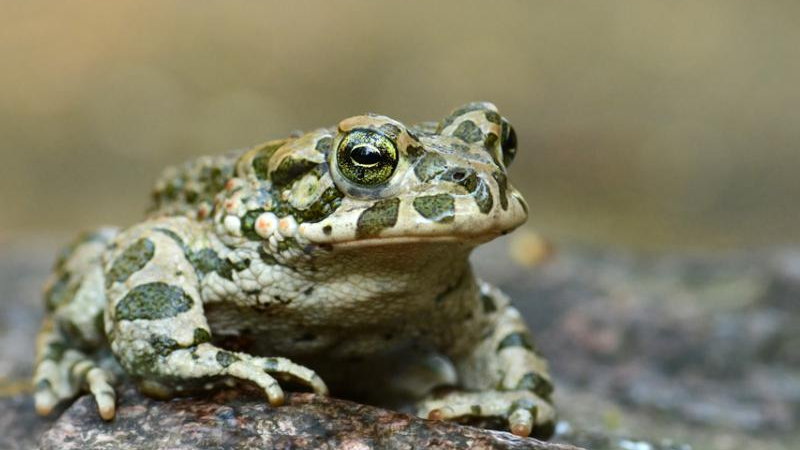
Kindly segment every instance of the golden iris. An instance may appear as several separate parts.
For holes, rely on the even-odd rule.
[[[374,186],[387,182],[391,177],[397,167],[398,155],[395,143],[385,135],[374,130],[366,129],[356,129],[349,132],[341,141],[337,150],[337,165],[342,175],[353,183],[364,186]]]

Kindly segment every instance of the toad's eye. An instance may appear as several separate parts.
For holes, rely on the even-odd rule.
[[[513,161],[517,151],[517,137],[514,129],[507,121],[503,120],[502,129],[502,136],[501,147],[503,155],[503,163],[507,168]]]
[[[394,142],[386,136],[374,130],[362,129],[355,129],[350,132],[342,139],[337,150],[337,162],[338,168],[342,175],[353,183],[364,186],[374,186],[387,182],[394,172],[398,161],[398,154]]]

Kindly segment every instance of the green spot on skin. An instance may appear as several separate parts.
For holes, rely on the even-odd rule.
[[[419,159],[414,167],[414,171],[417,177],[421,181],[426,182],[445,172],[447,165],[447,161],[439,154],[430,152],[425,154]]]
[[[314,223],[318,222],[326,218],[336,210],[341,204],[342,199],[345,195],[337,188],[333,186],[325,190],[318,199],[304,209],[300,210],[294,210],[292,214],[299,223],[307,222]]]
[[[232,175],[232,167],[225,167],[225,173],[220,167],[203,167],[199,179],[200,184],[205,187],[204,189],[205,193],[214,195],[223,190],[227,181]]]
[[[59,342],[52,342],[47,345],[43,358],[43,359],[52,360],[57,362],[61,360],[67,348],[66,344]]]
[[[176,199],[178,194],[182,190],[183,184],[183,180],[177,179],[169,182],[166,186],[162,192],[162,196],[166,199],[171,201]]]
[[[240,228],[243,235],[247,238],[251,240],[261,240],[262,238],[256,233],[255,228],[255,224],[258,218],[264,211],[263,209],[255,209],[247,212],[241,219],[241,224]]]
[[[70,274],[66,272],[61,275],[57,281],[52,284],[44,296],[46,305],[49,311],[53,311],[59,307],[72,301],[81,283],[74,283],[70,284]]]
[[[155,230],[171,238],[185,253],[189,250],[185,245],[181,237],[176,233],[171,230],[164,228],[156,228]]]
[[[528,390],[535,393],[535,394],[544,399],[548,399],[554,390],[552,383],[545,378],[535,373],[531,372],[524,375],[517,384],[516,389],[521,390]]]
[[[378,201],[370,207],[362,212],[357,221],[356,237],[360,238],[377,236],[383,229],[392,227],[397,223],[398,211],[400,200],[396,198]]]
[[[480,102],[472,102],[457,109],[451,112],[447,117],[442,123],[438,130],[439,132],[450,125],[459,117],[472,111],[485,110],[487,109],[487,104]]]
[[[216,355],[216,359],[219,364],[224,368],[226,368],[235,362],[240,360],[235,354],[225,351],[218,351]]]
[[[323,153],[327,153],[330,151],[332,143],[332,138],[328,136],[320,138],[316,143],[315,149]]]
[[[529,338],[526,334],[519,332],[509,333],[505,338],[504,337],[498,345],[497,352],[506,348],[517,347],[521,347],[531,351],[533,351],[534,347]]]
[[[474,170],[466,168],[455,167],[447,170],[440,178],[444,181],[449,181],[457,184],[463,187],[469,193],[473,193],[477,188],[479,184],[479,179]]]
[[[253,158],[252,163],[253,170],[256,176],[260,180],[267,180],[269,176],[268,174],[269,166],[269,157],[259,155]]]
[[[480,211],[484,214],[488,214],[491,210],[493,206],[493,197],[487,183],[481,178],[471,169],[455,167],[447,170],[441,177],[442,180],[455,183],[463,187],[474,199]]]
[[[497,143],[499,139],[498,135],[490,132],[486,136],[485,140],[484,141],[484,146],[488,149],[492,149]]]
[[[424,149],[422,146],[414,145],[408,145],[406,148],[406,154],[413,160],[415,160],[421,157],[424,153]]]
[[[105,328],[104,315],[102,311],[97,313],[93,321],[94,326],[96,332],[98,336],[105,336]]]
[[[487,184],[482,180],[479,180],[476,188],[472,194],[479,209],[483,214],[488,214],[491,210],[493,206],[493,197],[489,188]]]
[[[283,159],[280,164],[270,175],[273,185],[277,189],[281,189],[310,171],[319,165],[317,162],[305,159],[297,159],[289,157]]]
[[[252,166],[255,174],[258,179],[263,180],[269,179],[269,162],[275,151],[281,147],[286,141],[280,141],[275,143],[272,143],[259,150],[257,154],[252,161]]]
[[[473,121],[469,120],[465,120],[459,124],[453,132],[453,136],[454,136],[468,143],[474,143],[483,140],[483,134],[481,130]]]
[[[224,261],[218,256],[216,252],[211,249],[206,248],[196,252],[189,252],[186,256],[196,271],[201,275],[205,275],[212,272],[219,271]]]
[[[528,207],[524,200],[521,200],[523,199],[519,197],[515,197],[520,205],[524,211],[527,216],[528,212]]]
[[[201,277],[213,272],[216,272],[225,278],[230,279],[232,266],[220,257],[213,249],[205,248],[198,251],[192,251],[175,232],[168,229],[158,228],[157,231],[166,235],[173,239],[182,250],[185,256],[197,273]]]
[[[152,320],[170,318],[189,310],[194,303],[193,299],[186,294],[184,290],[179,287],[160,282],[153,282],[134,287],[127,295],[117,303],[115,310],[117,320],[135,320],[139,319]]]
[[[260,259],[266,264],[269,265],[278,265],[279,263],[275,258],[274,256],[268,253],[266,249],[262,246],[260,246],[258,251]]]
[[[423,196],[415,198],[413,202],[413,206],[420,215],[432,221],[440,223],[449,223],[453,222],[455,214],[455,206],[454,198],[449,194],[439,194],[430,196]]]
[[[263,370],[266,372],[274,372],[278,370],[279,364],[277,359],[273,358],[266,358],[264,359],[264,363]]]
[[[377,128],[378,130],[388,137],[394,141],[396,141],[402,131],[400,128],[392,124],[386,123]]]
[[[501,123],[501,117],[497,112],[489,110],[487,110],[484,115],[487,121],[500,125]]]
[[[498,135],[492,133],[488,133],[484,142],[484,146],[487,150],[496,166],[499,168],[505,167],[501,164],[501,160],[498,158],[503,151],[497,148],[497,143],[499,139]]]
[[[500,199],[500,203],[503,210],[508,210],[508,198],[507,194],[508,184],[506,175],[501,172],[494,172],[492,175],[497,184]]]
[[[187,203],[194,204],[198,199],[198,193],[194,191],[186,191],[185,194],[185,199]]]
[[[77,344],[80,343],[79,345],[86,344],[88,341],[82,330],[78,325],[73,322],[68,320],[64,320],[59,323],[59,327],[64,335],[69,341]]]
[[[302,248],[294,238],[288,237],[278,242],[276,246],[276,250],[280,253],[284,253],[292,249],[298,250]]]
[[[181,347],[178,342],[171,338],[162,335],[158,335],[150,339],[150,344],[156,354],[160,356],[166,356],[173,352]]]
[[[197,328],[194,330],[193,341],[193,345],[198,345],[204,343],[211,342],[211,336],[208,330],[201,328]]]
[[[250,264],[250,259],[241,260],[243,261],[234,262],[229,259],[224,259],[221,263],[218,269],[217,268],[217,273],[222,277],[229,280],[233,280],[233,273],[242,271],[248,268]]]
[[[153,257],[155,250],[153,242],[146,238],[142,238],[137,241],[126,249],[116,259],[106,276],[106,283],[108,288],[114,282],[124,282],[134,273],[142,269]]]
[[[470,151],[470,146],[462,143],[456,142],[451,142],[450,147],[460,153],[468,154]]]

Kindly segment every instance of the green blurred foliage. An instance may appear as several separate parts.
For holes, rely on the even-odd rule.
[[[451,108],[471,100],[493,100],[518,129],[522,149],[511,175],[532,205],[531,225],[554,239],[613,243],[648,248],[679,247],[727,247],[785,243],[800,241],[800,84],[800,3],[793,1],[459,1],[120,1],[3,1],[0,12],[0,237],[32,232],[70,232],[104,223],[129,224],[141,216],[151,184],[163,166],[199,155],[245,146],[302,129],[334,124],[344,117],[370,110],[410,122],[440,118]]]

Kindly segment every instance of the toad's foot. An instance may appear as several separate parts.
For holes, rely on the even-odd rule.
[[[44,359],[37,364],[35,376],[35,392],[34,396],[36,411],[41,415],[49,415],[57,404],[62,401],[73,398],[82,390],[88,390],[95,398],[100,416],[105,420],[111,420],[115,414],[115,392],[112,386],[114,378],[111,373],[97,366],[96,362],[77,350],[69,349],[56,359]]]
[[[328,395],[328,388],[322,380],[313,370],[297,364],[285,358],[275,357],[258,357],[243,353],[226,351],[209,344],[201,344],[195,348],[174,350],[167,358],[168,363],[155,367],[162,373],[172,375],[167,379],[147,378],[140,383],[141,390],[149,395],[160,398],[169,398],[180,392],[191,391],[186,387],[191,385],[193,379],[203,379],[219,377],[228,377],[239,380],[252,382],[263,390],[271,405],[278,406],[284,404],[285,396],[278,380],[292,382],[309,388],[317,394]]]
[[[286,381],[308,387],[315,393],[319,395],[328,395],[328,388],[322,379],[312,370],[304,366],[297,364],[286,358],[278,357],[256,357],[245,354],[237,353],[230,353],[230,354],[242,359],[231,364],[228,371],[230,375],[238,378],[247,379],[251,379],[262,374],[269,374],[270,378],[274,377],[282,381]]]
[[[422,401],[418,406],[418,415],[433,420],[451,420],[467,423],[490,423],[500,420],[513,434],[525,437],[529,436],[540,437],[550,436],[555,425],[555,412],[551,404],[530,391],[524,390],[516,391],[492,391],[472,392],[454,391]]]

